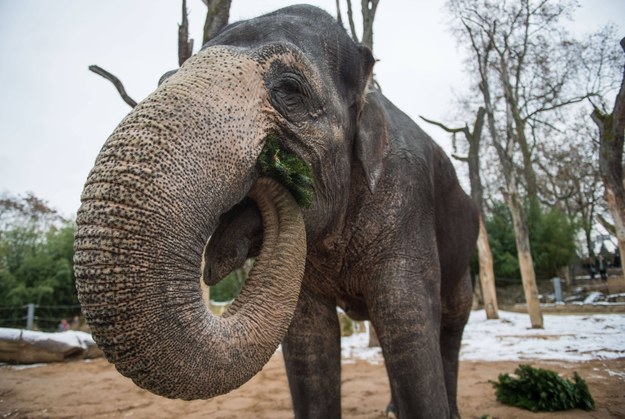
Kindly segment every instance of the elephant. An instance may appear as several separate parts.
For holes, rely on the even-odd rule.
[[[374,58],[369,47],[357,44],[331,15],[313,6],[299,5],[228,25],[179,68],[163,77],[158,87],[123,119],[103,146],[86,180],[76,221],[75,276],[82,309],[98,345],[118,371],[154,394],[187,400],[210,398],[236,389],[260,371],[281,343],[296,418],[340,418],[340,337],[337,306],[354,319],[369,319],[378,334],[391,389],[391,408],[401,419],[413,417],[439,418],[459,416],[456,400],[459,348],[472,303],[472,288],[468,268],[477,237],[477,211],[460,186],[455,170],[442,148],[372,85]],[[284,181],[259,170],[259,158],[270,138],[276,139],[279,148],[310,167],[314,195],[309,207],[301,205]],[[231,307],[221,316],[212,315],[202,300],[200,281],[213,284],[249,257],[257,257],[249,277]]]

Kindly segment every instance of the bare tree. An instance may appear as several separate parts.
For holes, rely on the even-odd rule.
[[[519,182],[515,168],[514,154],[519,141],[516,141],[519,133],[523,131],[519,125],[515,131],[514,122],[518,122],[518,106],[511,80],[509,64],[506,59],[512,55],[509,46],[517,22],[523,19],[521,6],[509,16],[511,10],[502,10],[491,4],[480,1],[451,0],[447,6],[462,26],[457,35],[464,40],[469,39],[475,67],[479,76],[479,89],[482,95],[490,136],[500,161],[505,180],[505,187],[502,191],[507,205],[511,211],[515,233],[517,252],[525,296],[532,327],[543,328],[543,320],[538,299],[538,293],[530,246],[529,235],[518,187]],[[502,93],[504,105],[503,118],[506,125],[502,131],[496,122],[498,112],[495,93],[498,87]],[[528,180],[528,192],[535,181],[535,176],[529,169],[524,172]],[[515,57],[525,56],[526,51],[522,50]],[[515,67],[512,73],[518,75],[519,67]],[[525,161],[529,157],[529,153],[522,153]],[[498,80],[493,81],[491,77],[492,72]]]
[[[128,95],[121,81],[117,77],[100,67],[96,65],[89,65],[89,70],[97,74],[110,81],[114,86],[124,101],[133,109],[138,103]]]
[[[378,4],[380,0],[361,0],[361,9],[363,20],[363,28],[362,43],[367,46],[373,51],[373,25]]]
[[[483,189],[480,174],[480,145],[484,123],[485,108],[479,107],[472,130],[466,125],[461,128],[451,128],[441,123],[421,117],[424,121],[435,125],[452,134],[454,150],[453,157],[468,164],[472,200],[478,209],[479,217],[479,232],[477,244],[478,251],[480,286],[484,303],[487,319],[499,319],[498,308],[495,286],[493,263],[493,258],[484,221],[483,196]],[[457,155],[456,134],[463,134],[469,146],[467,157]]]
[[[229,18],[229,14],[232,0],[202,0],[207,5],[207,13],[204,28],[202,44],[204,44],[214,37],[220,30],[228,24]]]
[[[189,39],[189,34],[188,15],[186,3],[186,0],[182,0],[182,21],[178,28],[178,61],[180,67],[193,53],[193,39]]]
[[[358,43],[360,42],[357,34],[355,25],[353,17],[353,12],[351,0],[346,0],[347,4],[347,12],[348,20],[350,28],[351,35],[354,42]],[[337,15],[339,15],[338,19],[336,20],[343,21],[340,17],[340,12],[338,4],[338,0],[337,1]]]
[[[232,0],[202,0],[206,5],[208,9],[204,27],[203,40],[204,44],[228,23],[230,6]],[[188,16],[186,0],[182,0],[182,19],[181,23],[178,27],[178,62],[180,67],[193,53],[193,47],[194,43],[193,39],[189,39],[189,31]],[[97,74],[110,81],[115,87],[122,98],[130,107],[134,108],[138,103],[128,95],[121,81],[111,73],[96,65],[90,65],[89,70]]]
[[[536,162],[538,166],[538,188],[541,203],[547,207],[557,207],[567,214],[571,220],[575,220],[583,232],[585,252],[589,257],[594,257],[594,249],[592,235],[603,195],[603,187],[599,170],[598,159],[599,142],[590,140],[594,138],[596,129],[589,117],[586,109],[581,109],[572,115],[577,115],[576,121],[571,128],[560,133],[551,132],[551,141],[543,141],[537,145],[538,155]]]
[[[368,46],[373,51],[373,26],[379,0],[361,0],[361,10],[363,21],[362,39],[359,41],[353,17],[353,10],[351,0],[346,0],[347,6],[347,13],[350,30],[352,38],[356,43],[361,43]],[[339,0],[336,1],[337,15],[337,20],[342,24],[342,19],[341,14]]]
[[[338,22],[342,27],[343,24],[342,17],[342,13],[340,7],[340,0],[337,0],[335,1],[336,5],[336,18]]]
[[[471,71],[476,79],[486,113],[489,136],[496,151],[505,184],[501,191],[512,215],[521,274],[532,327],[542,327],[543,322],[539,304],[528,231],[525,219],[524,202],[528,202],[532,209],[539,205],[536,171],[537,150],[542,137],[536,133],[565,129],[556,112],[598,94],[603,83],[602,74],[597,74],[597,84],[588,83],[581,89],[578,81],[590,74],[587,70],[593,67],[593,63],[584,59],[584,44],[572,38],[559,22],[572,14],[574,3],[566,0],[517,0],[503,3],[484,0],[449,0],[447,6],[458,24],[455,31],[460,43],[469,46]]]
[[[625,189],[623,185],[623,148],[625,128],[625,68],[624,70],[620,89],[616,97],[613,111],[608,114],[595,107],[591,115],[592,119],[598,125],[600,136],[599,159],[599,165],[605,189],[605,198],[614,221],[615,230],[618,243],[621,260],[625,260]],[[619,43],[625,52],[625,37]]]

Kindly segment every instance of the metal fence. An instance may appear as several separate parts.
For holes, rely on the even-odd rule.
[[[0,307],[0,327],[48,331],[62,331],[72,329],[77,329],[80,325],[80,318],[81,314],[80,305],[40,305],[31,303],[23,306],[8,306]]]

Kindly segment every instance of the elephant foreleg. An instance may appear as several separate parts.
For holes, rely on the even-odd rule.
[[[323,300],[302,289],[293,319],[283,343],[283,351],[294,410],[296,418],[340,418],[341,414],[340,393],[340,330],[334,302]]]
[[[414,260],[396,260],[381,267],[378,284],[368,298],[371,318],[379,337],[391,386],[392,402],[400,419],[417,418],[449,418],[449,408],[446,393],[439,337],[441,309],[439,295],[438,266]]]

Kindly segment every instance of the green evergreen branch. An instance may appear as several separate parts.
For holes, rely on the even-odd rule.
[[[264,147],[259,157],[258,162],[261,175],[270,177],[275,179],[285,186],[294,197],[299,206],[309,209],[314,199],[314,185],[312,173],[312,167],[295,154],[284,150],[280,146],[277,136],[273,135],[268,135],[266,139]]]
[[[593,410],[595,406],[586,382],[576,373],[574,373],[573,382],[563,378],[553,371],[538,368],[534,368],[529,365],[519,365],[513,376],[506,374],[500,374],[498,382],[490,381],[494,388],[497,400],[505,404],[533,411],[557,411],[578,408],[585,410]]]

